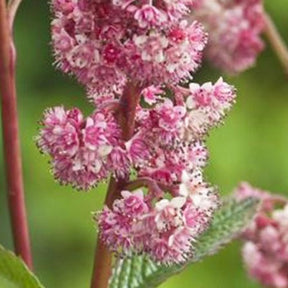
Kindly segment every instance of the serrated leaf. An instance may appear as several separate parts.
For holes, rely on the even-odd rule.
[[[44,288],[39,281],[27,267],[22,260],[9,251],[0,246],[0,284],[5,283],[5,287],[26,288]]]
[[[134,256],[116,260],[110,282],[109,288],[152,288],[156,287],[165,281],[170,277],[182,271],[188,265],[199,261],[206,256],[216,253],[218,250],[238,236],[249,223],[256,212],[258,201],[252,198],[249,198],[239,202],[232,199],[225,201],[221,208],[215,212],[212,222],[208,229],[200,236],[197,242],[194,246],[195,248],[193,257],[185,263],[180,265],[165,266],[154,263],[148,256]]]

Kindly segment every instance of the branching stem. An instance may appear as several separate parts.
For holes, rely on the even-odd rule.
[[[147,177],[141,177],[129,182],[124,188],[131,191],[142,187],[146,187],[149,188],[150,192],[152,192],[154,196],[155,196],[158,198],[163,197],[164,192],[163,191],[156,181],[151,178]]]
[[[124,141],[128,141],[134,134],[135,122],[136,108],[139,103],[140,99],[140,93],[141,89],[136,83],[129,82],[124,90],[123,94],[120,100],[119,108],[115,115],[122,130],[122,137]],[[111,272],[112,256],[108,249],[101,240],[102,239],[98,236],[94,262],[93,275],[91,284],[91,288],[107,288],[109,284],[109,280]],[[109,207],[113,204],[114,200],[118,198],[122,189],[126,186],[130,179],[121,179],[117,181],[112,177],[110,181],[105,201],[105,205]]]

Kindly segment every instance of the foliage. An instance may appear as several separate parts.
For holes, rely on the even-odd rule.
[[[11,252],[6,250],[0,245],[0,285],[3,281],[5,283],[5,287],[10,284],[14,288],[44,288],[33,274],[26,266],[21,259],[17,257]]]

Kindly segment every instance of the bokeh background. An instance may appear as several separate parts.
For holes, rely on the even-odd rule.
[[[47,288],[82,288],[89,287],[96,235],[96,231],[91,218],[91,212],[101,208],[105,192],[105,184],[88,193],[81,193],[59,185],[55,182],[49,170],[48,158],[40,155],[32,138],[37,134],[38,122],[45,108],[62,104],[68,107],[77,106],[88,113],[92,111],[92,106],[86,101],[83,89],[72,79],[62,74],[54,69],[50,44],[49,25],[50,19],[49,2],[41,0],[24,0],[16,20],[15,36],[18,53],[17,81],[18,89],[18,100],[27,208],[28,210],[36,273]],[[257,186],[288,196],[288,79],[268,43],[267,48],[261,55],[255,67],[237,77],[225,79],[237,87],[239,100],[227,118],[225,124],[211,133],[208,143],[211,154],[210,163],[206,171],[209,181],[219,186],[222,195],[229,194],[239,181],[246,180]],[[161,288],[179,287],[184,288],[255,288],[260,286],[249,280],[245,273],[240,256],[240,243],[233,243],[216,255],[208,258],[167,281]],[[12,250],[12,243],[8,212],[6,206],[6,189],[4,184],[3,157],[1,153],[0,164],[0,243]],[[288,20],[287,16],[288,0],[267,1],[266,6],[267,10],[272,16],[288,44]],[[196,82],[215,81],[221,73],[204,64],[202,69],[195,77]]]

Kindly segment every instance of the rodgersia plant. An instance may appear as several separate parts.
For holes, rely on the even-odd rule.
[[[207,35],[199,22],[189,22],[185,17],[193,6],[193,1],[162,2],[156,3],[127,1],[51,1],[55,18],[52,22],[52,37],[57,65],[66,73],[71,73],[86,86],[88,97],[95,105],[95,110],[91,116],[85,118],[78,109],[66,110],[61,107],[46,110],[37,144],[41,151],[50,155],[54,175],[61,183],[70,184],[77,188],[87,190],[111,176],[117,187],[108,191],[113,199],[94,217],[99,226],[100,239],[110,250],[121,254],[146,253],[154,260],[165,264],[182,263],[192,256],[193,241],[207,228],[219,201],[215,189],[203,179],[202,170],[206,163],[208,152],[203,142],[209,130],[220,122],[235,100],[235,89],[220,78],[215,84],[209,83],[184,85],[200,65],[203,51],[207,41]],[[131,181],[131,170],[135,175]]]
[[[61,184],[70,185],[79,190],[87,191],[110,179],[104,207],[93,215],[99,230],[91,288],[106,288],[110,279],[110,287],[154,287],[169,276],[180,271],[188,264],[217,251],[221,246],[237,236],[252,218],[257,202],[251,198],[237,202],[220,200],[216,187],[207,182],[203,170],[208,160],[208,152],[205,141],[210,130],[222,123],[225,116],[235,102],[235,89],[220,77],[215,83],[210,82],[199,84],[194,82],[193,75],[201,65],[204,50],[208,42],[208,55],[217,55],[218,66],[230,72],[239,72],[251,65],[262,46],[258,36],[264,25],[259,3],[248,1],[222,1],[208,5],[205,1],[183,0],[179,1],[89,0],[51,0],[53,19],[51,24],[52,42],[56,66],[65,73],[72,75],[85,87],[87,99],[94,108],[93,114],[86,116],[77,108],[66,109],[62,106],[47,109],[44,113],[37,141],[40,151],[49,156],[52,170],[55,177]],[[5,62],[3,68],[8,76],[2,74],[2,99],[15,98],[15,90],[11,89],[11,83],[15,85],[15,53],[10,33],[14,17],[20,1],[9,1],[9,6],[2,0],[1,5],[0,53]],[[18,222],[20,217],[14,217],[13,227],[21,226],[20,233],[15,229],[14,238],[26,246],[15,250],[31,268],[29,245],[21,187],[17,187],[19,196],[16,205],[11,205],[12,216],[15,207],[19,207],[22,224]],[[13,114],[3,116],[7,134],[6,148],[10,145],[14,130],[8,125],[10,116],[17,127],[16,101],[11,104]],[[17,146],[13,158],[7,158],[8,177],[16,173],[21,186],[21,170],[9,166],[13,160],[21,161]],[[227,15],[217,14],[217,26],[207,22],[218,4],[230,10]],[[226,46],[230,59],[220,52],[220,44]],[[238,42],[223,41],[224,34],[234,39],[236,34]],[[116,257],[113,273],[111,269],[112,253]],[[238,15],[240,20],[229,24],[233,15]],[[16,261],[12,255],[5,255],[7,261]],[[241,32],[242,25],[246,27],[247,33]]]

